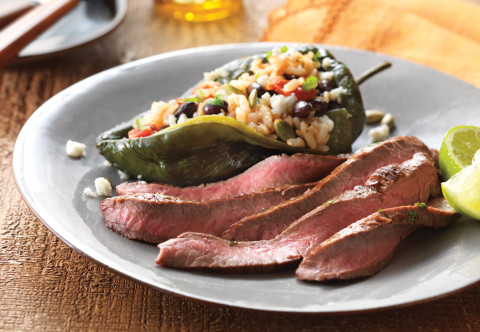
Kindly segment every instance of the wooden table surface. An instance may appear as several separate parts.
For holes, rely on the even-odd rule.
[[[98,72],[135,59],[173,50],[212,44],[258,41],[267,22],[267,12],[285,0],[244,0],[244,11],[230,19],[212,23],[196,24],[176,21],[157,15],[150,0],[136,1],[131,0],[126,18],[119,28],[102,40],[58,58],[11,66],[0,73],[0,186],[3,190],[0,199],[0,330],[32,331],[139,330],[183,331],[282,331],[341,330],[364,331],[383,330],[428,331],[480,331],[480,286],[476,285],[450,296],[424,303],[393,310],[383,310],[366,314],[297,316],[288,314],[258,312],[195,302],[160,292],[117,275],[71,249],[48,230],[32,213],[22,199],[14,183],[11,166],[14,144],[21,127],[33,112],[49,98],[74,83]]]

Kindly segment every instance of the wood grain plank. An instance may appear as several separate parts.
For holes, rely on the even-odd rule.
[[[250,331],[410,331],[480,331],[480,286],[476,285],[457,294],[424,304],[363,314],[341,315],[319,315],[299,316],[290,314],[257,312],[196,302],[158,291],[119,276],[74,251],[51,233],[31,212],[21,198],[13,181],[11,163],[15,139],[26,120],[46,100],[70,85],[98,72],[128,61],[176,49],[220,43],[256,41],[262,35],[268,11],[286,1],[244,0],[244,11],[237,18],[203,24],[186,24],[159,16],[153,9],[153,1],[130,1],[129,13],[125,21],[115,32],[98,42],[56,59],[14,65],[0,73],[0,189],[0,301],[0,331]]]

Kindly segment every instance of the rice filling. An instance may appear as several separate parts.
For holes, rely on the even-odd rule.
[[[185,121],[189,118],[213,114],[235,118],[270,139],[280,139],[275,127],[275,121],[283,120],[293,127],[296,137],[288,139],[284,142],[293,147],[304,147],[321,152],[327,152],[330,133],[334,127],[334,123],[326,114],[327,110],[337,108],[346,92],[344,88],[336,85],[331,67],[331,58],[325,57],[320,62],[312,51],[304,53],[294,49],[283,47],[274,49],[265,56],[254,57],[250,65],[249,71],[223,85],[215,80],[229,75],[228,69],[222,67],[204,74],[204,80],[195,87],[188,98],[178,98],[167,102],[159,101],[152,104],[150,112],[134,125],[137,131],[147,124],[156,131]]]

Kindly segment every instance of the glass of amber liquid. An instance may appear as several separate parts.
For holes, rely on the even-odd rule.
[[[211,21],[225,18],[240,10],[241,6],[241,0],[155,0],[157,10],[164,14],[179,20],[194,21]]]

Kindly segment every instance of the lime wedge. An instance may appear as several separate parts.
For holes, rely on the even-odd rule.
[[[453,175],[448,181],[441,184],[443,194],[446,200],[457,212],[475,219],[480,220],[480,150],[478,150],[474,156],[472,165],[465,167],[459,172]]]
[[[439,162],[440,170],[444,179],[447,180],[467,166],[471,165],[474,154],[480,149],[480,128],[472,126],[457,126],[448,131],[444,138],[440,149],[439,158]]]

